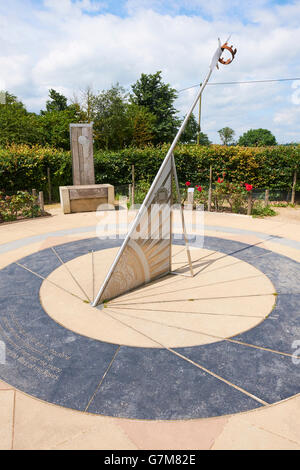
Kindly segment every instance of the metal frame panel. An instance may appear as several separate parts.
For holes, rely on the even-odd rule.
[[[153,279],[147,269],[147,263],[141,254],[137,245],[133,243],[135,234],[150,206],[154,196],[155,191],[159,190],[159,182],[166,168],[171,168],[170,173],[174,175],[178,194],[180,195],[173,152],[201,95],[209,80],[214,69],[217,65],[222,53],[222,47],[219,39],[219,45],[211,61],[207,75],[200,88],[194,101],[184,119],[153,182],[137,215],[135,220],[124,241],[98,293],[92,305],[95,307],[102,302],[118,296],[136,287]],[[129,276],[128,265],[121,263],[125,260],[130,263],[133,269],[134,276],[140,277],[136,283],[134,279],[129,284],[125,274],[126,269]],[[187,244],[183,212],[181,209],[181,215],[184,237]],[[191,259],[189,249],[187,248],[188,259],[191,272],[193,274]],[[170,234],[169,246],[171,247],[171,229]],[[169,266],[171,258],[169,253]],[[125,281],[125,289],[122,282]],[[171,194],[172,192],[172,181],[171,183]],[[171,227],[171,216],[170,218],[170,229]],[[124,260],[121,259],[125,253]],[[167,272],[171,272],[170,268]],[[122,269],[125,270],[122,274]]]

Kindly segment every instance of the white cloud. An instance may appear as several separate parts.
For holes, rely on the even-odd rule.
[[[90,0],[44,0],[44,6],[50,11],[52,11],[59,15],[80,14],[82,11],[87,12],[98,12],[108,7],[106,2],[101,2]]]
[[[0,76],[1,85],[1,89],[4,86],[9,88],[13,88],[24,83],[24,71],[28,69],[29,57],[25,54],[21,55],[0,56],[1,78]]]
[[[106,3],[88,0],[45,0],[43,8],[33,7],[29,0],[12,0],[5,9],[0,5],[0,38],[2,42],[0,53],[1,68],[0,81],[5,81],[7,88],[21,98],[29,108],[38,111],[43,105],[49,88],[61,89],[68,97],[90,83],[96,91],[107,88],[117,81],[127,88],[138,79],[141,73],[152,73],[162,69],[164,81],[179,89],[198,83],[204,78],[219,35],[223,40],[232,32],[231,42],[239,49],[235,61],[229,66],[215,71],[212,81],[222,82],[227,81],[300,76],[300,27],[295,18],[299,13],[299,3],[269,8],[265,0],[258,0],[238,6],[238,2],[234,0],[209,2],[202,0],[171,0],[164,2],[152,0],[129,0],[127,4],[128,16],[123,17],[105,13]],[[252,127],[266,127],[276,132],[278,141],[283,141],[291,134],[300,136],[300,120],[279,117],[295,113],[291,95],[297,91],[288,82],[277,84],[244,85],[227,87],[211,86],[204,91],[202,112],[202,128],[209,133],[211,139],[218,141],[218,129],[227,125],[235,129],[237,135]],[[181,93],[176,105],[184,113],[188,109],[196,90]],[[194,15],[188,16],[189,10]]]
[[[284,126],[288,125],[292,126],[296,123],[300,121],[300,106],[296,107],[288,108],[285,108],[274,115],[274,122],[277,124],[284,125]]]

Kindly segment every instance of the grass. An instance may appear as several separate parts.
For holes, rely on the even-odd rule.
[[[276,207],[290,207],[295,208],[296,206],[296,204],[289,203],[287,202],[281,202],[283,201],[276,202],[276,201],[271,203],[271,206]]]
[[[261,203],[257,203],[253,206],[251,214],[253,218],[259,218],[271,216],[276,216],[277,214],[277,212],[272,209],[270,205],[265,206]]]

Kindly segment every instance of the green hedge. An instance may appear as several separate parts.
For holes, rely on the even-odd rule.
[[[206,147],[194,145],[177,145],[175,152],[175,156],[179,180],[183,183],[188,180],[194,184],[207,185],[209,177],[209,165],[213,166],[214,181],[225,172],[225,180],[236,182],[246,182],[252,184],[254,188],[265,189],[289,190],[292,186],[293,174],[296,168],[300,168],[300,146],[284,146],[248,148],[235,146],[229,147],[214,145]],[[47,168],[50,168],[54,196],[58,198],[58,186],[72,184],[72,166],[70,152],[50,148],[38,147],[29,147],[25,145],[14,145],[10,147],[0,149],[0,190],[12,193],[18,190],[29,190],[33,188],[44,191],[47,198]],[[165,145],[161,147],[148,147],[144,149],[129,148],[119,151],[99,151],[94,154],[95,164],[96,183],[110,183],[116,186],[125,185],[131,183],[131,165],[135,164],[135,176],[137,182],[141,180],[152,181],[169,147]],[[300,174],[298,178],[297,190],[300,190]]]
[[[58,200],[58,188],[63,185],[72,184],[72,165],[70,152],[67,152],[49,147],[38,147],[40,146],[31,147],[24,145],[13,145],[6,148],[0,148],[0,191],[10,194],[16,193],[19,190],[31,191],[33,189],[40,191],[44,191],[47,198],[48,193],[48,189],[47,168],[50,168],[51,180],[52,188],[54,199]]]

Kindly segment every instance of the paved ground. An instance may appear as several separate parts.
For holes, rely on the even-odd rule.
[[[74,411],[41,401],[15,389],[4,382],[0,382],[0,449],[199,449],[300,449],[300,396],[296,396],[274,405],[264,407],[253,411],[211,418],[170,421],[115,418]],[[14,261],[49,247],[95,237],[95,227],[99,220],[95,214],[72,214],[64,217],[56,206],[51,209],[52,217],[0,226],[0,268],[4,268]],[[222,214],[205,214],[205,234],[209,237],[215,237],[258,246],[300,262],[300,224],[291,209],[280,209],[281,215],[273,218],[260,219]],[[45,308],[47,312],[55,321],[71,330],[87,336],[99,339],[99,334],[106,334],[104,339],[141,347],[151,347],[150,342],[169,340],[168,346],[187,346],[195,344],[194,332],[171,338],[154,324],[147,331],[148,340],[138,334],[129,334],[113,328],[111,322],[107,322],[105,331],[98,332],[89,317],[88,329],[84,321],[87,306],[83,305],[83,314],[72,324],[59,307],[55,308],[54,296],[49,286],[44,282],[41,293],[42,302],[49,303]],[[262,317],[268,316],[272,307],[272,285],[264,275],[258,278],[250,265],[241,263],[236,269],[230,267],[226,278],[214,279],[219,283],[241,277],[241,268],[244,277],[253,277],[250,288],[260,294],[259,311]],[[210,322],[210,334],[225,337],[247,330],[260,318],[238,317],[238,322]],[[211,312],[217,314],[224,311],[209,292]],[[51,276],[53,281],[69,282],[59,267]],[[168,300],[169,292],[163,284],[159,287],[159,300]],[[181,328],[186,321],[191,321],[184,309],[177,327]],[[240,281],[232,288],[237,293],[245,289],[245,284]],[[199,286],[193,284],[193,297],[200,296]],[[247,303],[250,313],[258,309],[258,305]],[[203,324],[193,323],[193,330],[202,328]],[[210,342],[205,334],[201,340],[202,344]],[[136,327],[138,319],[131,318],[131,325]],[[200,258],[196,248],[192,256]],[[115,334],[123,334],[122,338],[113,338]],[[147,301],[150,308],[153,301],[148,297]],[[239,305],[238,310],[245,310],[246,306]],[[211,254],[201,251],[201,257]],[[88,271],[89,259],[84,261]],[[177,262],[182,262],[180,253]],[[207,275],[214,277],[213,271]],[[170,311],[175,306],[170,303]],[[105,262],[111,261],[109,255]],[[109,223],[111,215],[107,214]]]
[[[273,207],[273,208],[277,213],[276,220],[279,221],[283,221],[295,223],[300,223],[300,207],[298,204],[295,208],[291,207]]]

